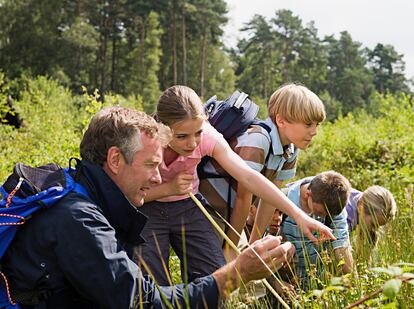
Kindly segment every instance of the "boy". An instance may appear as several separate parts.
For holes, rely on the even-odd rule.
[[[229,144],[233,150],[252,168],[260,172],[280,188],[283,181],[294,177],[296,170],[296,160],[299,150],[307,148],[317,132],[317,125],[325,119],[324,106],[320,99],[306,87],[295,84],[286,84],[275,91],[269,100],[268,109],[269,117],[264,121],[271,129],[270,133],[260,126],[254,125],[243,134]],[[251,204],[259,205],[258,214],[259,224],[252,229],[260,234],[253,233],[252,237],[256,235],[255,239],[260,238],[273,215],[274,208],[265,204],[260,205],[258,199],[233,179],[225,178],[201,179],[199,191],[207,200],[209,205],[223,215],[227,209],[227,201],[230,200],[231,210],[230,223],[239,234],[243,230],[249,210]],[[208,172],[223,175],[221,167],[213,162],[206,165]],[[238,243],[239,237],[229,228],[227,234],[234,243]],[[229,181],[231,185],[231,190],[229,195]]]
[[[321,222],[331,227],[336,240],[332,241],[332,246],[334,250],[335,258],[338,263],[343,257],[344,261],[342,267],[343,273],[349,273],[352,269],[352,257],[347,224],[347,218],[345,206],[350,194],[350,185],[348,180],[342,175],[333,171],[327,171],[314,176],[301,179],[286,186],[286,192],[287,196],[295,205]],[[307,267],[308,266],[317,262],[319,254],[318,249],[308,238],[301,233],[296,224],[289,216],[282,224],[282,233],[287,240],[293,242],[296,248],[296,255],[298,264],[296,268],[298,276],[302,278],[306,277]]]
[[[266,228],[266,235],[271,235],[278,236],[280,233],[280,228],[281,226],[283,213],[279,210],[275,208],[273,215],[269,224]],[[244,231],[249,239],[251,234],[253,230],[253,228],[254,222],[256,217],[257,209],[256,205],[252,204],[254,205],[251,205],[250,209],[244,230]]]
[[[256,205],[252,204],[250,208],[247,220],[239,241],[238,246],[241,250],[248,246],[248,241],[252,232],[253,227],[257,211]],[[266,228],[266,235],[279,236],[281,231],[281,226],[283,213],[279,209],[275,209],[270,223]]]

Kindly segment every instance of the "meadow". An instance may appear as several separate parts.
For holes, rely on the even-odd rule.
[[[368,299],[359,307],[382,308],[414,308],[414,135],[414,113],[413,98],[402,95],[378,95],[372,98],[369,111],[356,110],[344,117],[338,118],[334,123],[323,123],[311,147],[300,155],[298,166],[298,177],[313,175],[325,170],[333,169],[348,177],[353,187],[362,190],[373,183],[390,189],[397,201],[398,210],[395,220],[386,226],[378,244],[370,258],[354,249],[355,272],[351,275],[337,276],[334,271],[327,271],[323,278],[317,277],[312,278],[312,288],[306,292],[298,291],[296,298],[291,300],[294,306],[306,308],[344,308],[366,297]],[[33,166],[54,162],[66,167],[70,157],[79,157],[78,148],[83,131],[90,118],[101,106],[98,93],[76,95],[56,82],[45,77],[21,79],[18,84],[3,83],[0,75],[0,112],[7,109],[5,103],[12,88],[13,92],[13,106],[23,121],[23,127],[16,129],[4,123],[0,125],[0,182],[4,181],[16,163],[21,162]],[[227,302],[225,306],[232,308],[255,308],[272,307],[267,299],[243,298],[237,296]],[[106,95],[105,105],[117,104],[142,109],[142,101],[138,98]],[[358,248],[357,239],[352,238],[354,248]],[[338,265],[330,265],[334,270]],[[327,258],[327,264],[333,264]]]

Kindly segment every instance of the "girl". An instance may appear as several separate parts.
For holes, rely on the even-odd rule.
[[[143,233],[146,243],[140,247],[139,253],[160,286],[171,284],[168,267],[170,244],[181,261],[181,271],[183,282],[188,282],[205,275],[210,274],[225,263],[223,252],[220,243],[212,226],[192,200],[187,195],[191,192],[202,199],[198,192],[199,181],[196,171],[197,165],[204,156],[211,156],[233,177],[245,186],[250,191],[294,218],[305,234],[313,240],[317,241],[310,232],[317,229],[324,238],[333,238],[330,229],[309,217],[292,204],[277,187],[259,173],[248,167],[240,157],[232,151],[226,141],[208,122],[201,100],[193,90],[185,86],[174,86],[167,89],[161,96],[156,108],[156,119],[171,128],[173,136],[168,146],[164,151],[164,160],[159,167],[162,180],[161,184],[150,189],[145,198],[145,204],[141,209],[149,218]]]
[[[355,189],[351,189],[351,195],[347,203],[346,208],[348,215],[347,219],[348,223],[349,232],[356,230],[358,231],[358,235],[369,244],[369,249],[374,248],[378,240],[378,236],[379,228],[386,224],[394,218],[396,211],[396,202],[391,192],[383,187],[374,185],[370,187],[363,192],[361,192]]]

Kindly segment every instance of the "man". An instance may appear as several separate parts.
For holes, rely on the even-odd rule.
[[[185,286],[163,287],[156,289],[154,281],[143,277],[139,268],[131,259],[132,248],[144,240],[139,236],[147,218],[136,209],[143,204],[146,192],[150,186],[161,182],[158,167],[162,160],[163,146],[169,141],[169,132],[144,113],[131,109],[119,107],[111,107],[98,112],[93,118],[80,145],[81,160],[77,166],[75,179],[86,188],[89,198],[72,192],[47,211],[38,211],[18,232],[14,241],[7,251],[2,261],[3,271],[6,275],[12,296],[19,295],[22,308],[114,308],[147,307],[162,308],[169,302],[173,307],[216,308],[220,297],[224,297],[243,282],[266,277],[269,273],[250,248],[236,259],[210,275],[199,279]],[[280,238],[269,237],[255,243],[254,248],[269,266],[279,267],[294,253],[294,247],[289,243],[281,244]]]

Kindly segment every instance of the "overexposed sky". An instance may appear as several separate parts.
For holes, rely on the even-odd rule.
[[[399,54],[403,54],[406,65],[406,76],[414,79],[414,0],[226,0],[229,11],[228,15],[229,21],[225,29],[224,38],[231,46],[235,46],[236,42],[242,35],[238,30],[256,14],[265,16],[268,20],[274,16],[276,11],[280,9],[288,9],[301,18],[304,25],[313,20],[320,37],[333,34],[338,40],[340,31],[349,31],[354,41],[360,42],[365,47],[373,49],[377,43],[391,44]]]

